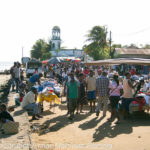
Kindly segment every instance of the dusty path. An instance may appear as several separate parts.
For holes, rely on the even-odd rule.
[[[145,117],[141,117],[137,118],[135,122],[127,121],[122,120],[121,124],[116,126],[113,122],[112,124],[107,122],[107,119],[110,115],[109,111],[107,114],[107,117],[103,118],[101,113],[99,117],[96,117],[95,113],[88,113],[88,105],[84,110],[85,113],[76,115],[74,121],[68,121],[66,114],[66,104],[59,105],[53,108],[49,112],[49,104],[45,102],[44,106],[45,110],[44,113],[44,117],[39,121],[35,121],[31,123],[34,124],[36,123],[46,127],[40,131],[40,134],[36,133],[32,133],[32,136],[34,144],[42,146],[41,150],[49,149],[62,150],[101,150],[99,149],[106,150],[149,150],[150,148],[149,140],[150,136],[150,116],[146,115]]]

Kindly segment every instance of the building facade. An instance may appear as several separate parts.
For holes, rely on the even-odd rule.
[[[52,57],[77,57],[82,58],[84,55],[84,51],[81,49],[61,49],[61,37],[60,35],[61,31],[59,27],[58,26],[54,26],[52,30],[52,37],[51,39],[52,43],[52,47],[51,54],[52,52]]]

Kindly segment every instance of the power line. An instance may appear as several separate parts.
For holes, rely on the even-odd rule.
[[[150,27],[146,27],[148,28],[144,28],[138,31],[130,33],[124,34],[112,33],[116,36],[133,36],[146,31],[150,30]]]

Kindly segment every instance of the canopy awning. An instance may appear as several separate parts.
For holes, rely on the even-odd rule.
[[[56,64],[64,61],[60,58],[56,57],[54,58],[52,58],[48,60],[48,64]]]
[[[150,65],[150,59],[136,58],[118,58],[114,59],[109,59],[94,61],[86,62],[83,64],[88,65],[116,65],[123,64],[138,65]]]
[[[42,60],[42,64],[47,64],[48,62],[48,60],[44,60],[43,62]]]

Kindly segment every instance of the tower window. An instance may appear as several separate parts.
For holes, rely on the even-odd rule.
[[[52,47],[55,48],[55,43],[54,44],[53,42]]]

